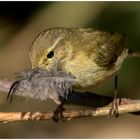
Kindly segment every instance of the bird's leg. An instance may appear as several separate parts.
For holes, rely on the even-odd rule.
[[[118,104],[117,95],[118,81],[118,76],[119,75],[115,76],[115,80],[114,91],[114,99],[112,105],[112,106],[109,113],[111,117],[113,114],[114,116],[117,117],[119,116],[118,109]]]
[[[56,123],[57,122],[61,120],[64,121],[63,111],[66,109],[62,106],[64,105],[65,101],[63,101],[56,109],[54,112],[53,119]]]

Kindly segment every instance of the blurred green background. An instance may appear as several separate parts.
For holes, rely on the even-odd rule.
[[[29,51],[30,44],[37,34],[47,28],[59,26],[66,27],[90,27],[113,32],[114,31],[126,34],[127,38],[125,45],[125,47],[140,51],[140,2],[0,2],[0,78],[14,79],[17,75],[15,74],[30,68]],[[140,138],[139,128],[140,130],[140,116],[135,116],[130,114],[128,115],[122,115],[118,118],[99,117],[95,118],[88,118],[72,120],[68,122],[55,124],[52,120],[48,121],[35,121],[7,123],[9,124],[0,123],[0,138]],[[140,98],[140,58],[132,58],[125,61],[119,74],[119,96],[136,99]],[[37,102],[19,97],[15,97],[13,102],[10,106],[6,100],[6,93],[0,93],[0,111],[43,111],[54,110],[56,106],[53,102]],[[111,80],[103,86],[95,91],[104,94],[113,95],[113,80]]]

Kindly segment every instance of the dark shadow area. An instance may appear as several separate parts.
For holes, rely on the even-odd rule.
[[[51,2],[44,2],[22,1],[17,1],[19,2],[13,1],[15,2],[0,2],[0,31],[1,29],[0,35],[4,34],[4,38],[0,39],[2,40],[0,43],[0,48],[4,48],[3,47],[9,40],[13,38],[15,34],[19,32],[30,20],[35,14],[36,13],[41,10],[45,7],[45,8],[51,4]],[[5,32],[1,33],[3,31]],[[11,33],[12,31],[12,35]]]
[[[16,2],[0,2],[0,18],[5,18],[3,19],[11,20],[15,22],[20,23],[22,24],[26,22],[32,14],[44,6],[48,5],[52,2],[44,2],[46,3],[41,2],[37,1],[39,2],[33,2],[29,1],[23,2],[24,1],[18,2],[14,1]]]

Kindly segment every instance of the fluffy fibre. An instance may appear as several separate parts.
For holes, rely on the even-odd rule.
[[[62,71],[54,70],[49,71],[42,69],[38,68],[34,68],[36,69],[29,70],[26,72],[22,73],[18,82],[17,86],[15,86],[11,87],[11,94],[9,91],[9,96],[13,97],[12,96],[13,94],[22,96],[27,97],[34,99],[43,101],[42,100],[52,99],[55,103],[60,104],[60,97],[66,99],[69,93],[72,89],[72,84],[73,86],[76,82],[75,78],[73,76]]]

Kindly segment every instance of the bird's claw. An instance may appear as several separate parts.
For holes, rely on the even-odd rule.
[[[113,98],[115,99],[113,100],[111,108],[109,112],[109,116],[115,116],[117,119],[119,116],[118,106],[120,103],[120,99]]]
[[[62,104],[58,106],[54,112],[53,119],[57,124],[58,121],[62,121],[60,120],[64,121],[64,117],[63,112],[65,110],[63,106],[63,104]]]

